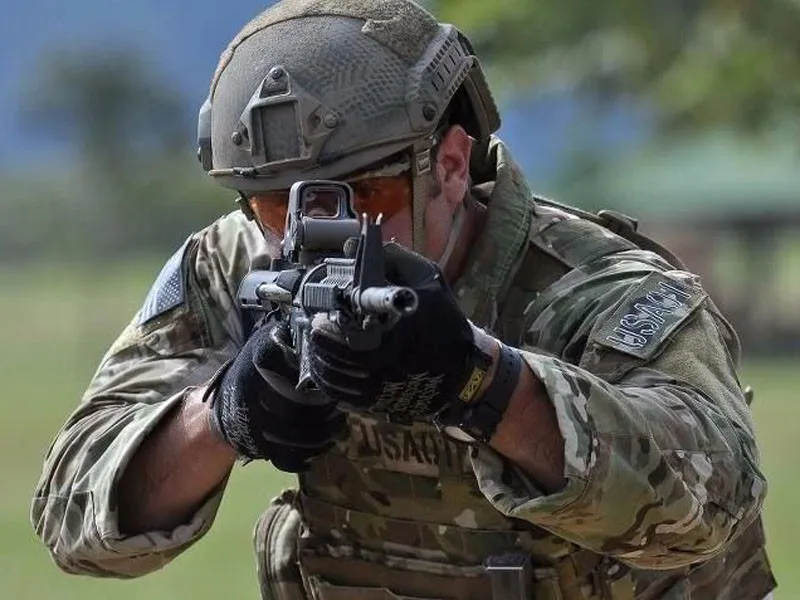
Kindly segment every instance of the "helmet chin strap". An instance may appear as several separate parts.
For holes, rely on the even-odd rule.
[[[433,177],[431,159],[431,149],[435,143],[433,137],[416,141],[413,147],[412,168],[413,185],[412,194],[412,249],[423,256],[426,249],[425,228],[425,210],[431,185],[431,178]],[[454,250],[464,225],[466,210],[462,202],[456,209],[449,235],[443,253],[437,262],[440,268],[444,269]]]
[[[444,271],[450,259],[460,237],[465,221],[466,209],[463,202],[456,208],[454,215],[447,242],[444,250],[437,262],[438,266]]]
[[[425,212],[430,186],[430,177],[432,176],[431,149],[433,145],[433,141],[429,136],[415,142],[413,146],[412,167],[412,249],[419,254],[424,254],[426,243],[424,222]]]

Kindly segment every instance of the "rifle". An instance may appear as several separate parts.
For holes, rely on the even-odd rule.
[[[325,180],[310,180],[295,183],[290,190],[285,231],[281,246],[281,257],[271,259],[269,270],[251,270],[243,280],[237,293],[241,309],[276,314],[287,321],[291,337],[292,350],[300,375],[298,389],[310,389],[309,357],[307,351],[311,321],[316,313],[326,312],[334,319],[342,330],[348,345],[355,350],[368,351],[377,348],[384,332],[396,324],[400,318],[414,313],[418,305],[417,293],[409,287],[386,285],[380,215],[374,222],[364,214],[360,222],[353,208],[353,190],[347,183]]]

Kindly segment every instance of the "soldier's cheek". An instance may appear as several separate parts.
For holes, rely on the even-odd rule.
[[[383,241],[387,242],[392,240],[408,248],[412,247],[412,221],[410,208],[405,208],[388,219],[384,221],[381,229]]]

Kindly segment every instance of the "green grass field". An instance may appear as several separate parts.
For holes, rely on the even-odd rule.
[[[205,539],[162,571],[136,581],[106,581],[63,575],[53,564],[32,531],[28,518],[29,502],[49,442],[77,401],[103,352],[137,308],[159,267],[150,264],[92,270],[84,266],[60,269],[0,270],[0,367],[3,389],[0,405],[0,600],[44,599],[85,600],[112,598],[119,600],[215,599],[238,600],[258,597],[250,539],[252,524],[269,499],[291,480],[262,465],[254,464],[235,472],[215,526]],[[800,451],[800,435],[793,419],[799,414],[795,398],[800,387],[800,362],[788,359],[776,362],[748,362],[745,367],[744,379],[756,388],[755,414],[771,488],[766,511],[772,559],[781,586],[776,599],[800,598],[800,574],[793,566],[794,545],[800,537],[800,520],[794,510],[800,503],[800,472],[795,461]]]

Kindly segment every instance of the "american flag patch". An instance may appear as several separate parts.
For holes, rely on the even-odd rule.
[[[137,323],[140,326],[165,313],[183,304],[185,300],[185,285],[182,266],[184,255],[188,246],[188,239],[172,256],[163,267],[150,290],[138,314]]]

